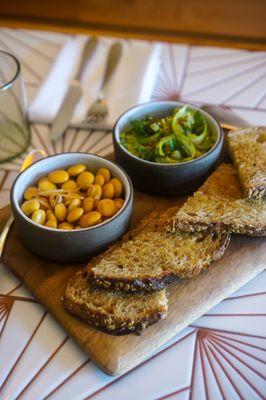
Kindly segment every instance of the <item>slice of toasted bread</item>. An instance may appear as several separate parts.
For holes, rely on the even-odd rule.
[[[144,220],[137,229],[128,233],[123,239],[101,255],[93,259],[87,266],[87,277],[97,285],[118,290],[131,291],[138,291],[143,290],[150,291],[163,289],[172,282],[181,278],[190,278],[198,274],[204,268],[208,268],[212,261],[222,256],[229,242],[229,235],[198,234],[192,235],[188,233],[178,233],[173,234],[167,232],[168,224],[176,210],[175,208],[171,213],[167,212],[159,216],[155,214]]]
[[[227,139],[229,152],[233,162],[237,170],[239,177],[245,196],[249,198],[260,198],[266,195],[266,127],[251,127],[235,131],[229,132]]]
[[[242,234],[253,236],[266,236],[266,202],[261,199],[250,200],[243,197],[243,193],[236,169],[230,164],[221,164],[194,195],[188,198],[185,204],[178,211],[173,219],[173,231],[180,230],[191,232],[197,232],[211,229],[219,233],[224,232]]]
[[[83,271],[79,271],[68,283],[63,300],[64,307],[72,314],[78,316],[90,324],[100,329],[112,334],[124,334],[134,332],[139,333],[148,326],[166,317],[168,306],[167,296],[165,290],[144,295],[140,293],[136,294],[107,290],[95,287],[86,280],[86,274],[84,275]]]

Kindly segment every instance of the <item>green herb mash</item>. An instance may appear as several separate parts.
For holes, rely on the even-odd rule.
[[[184,105],[182,108],[176,109],[169,115],[162,118],[156,118],[149,116],[141,120],[136,120],[130,121],[130,125],[120,135],[121,144],[132,154],[142,159],[154,162],[171,164],[189,161],[198,158],[210,150],[217,139],[212,134],[205,118],[199,111],[191,109]]]

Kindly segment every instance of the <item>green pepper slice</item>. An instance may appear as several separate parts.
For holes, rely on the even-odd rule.
[[[174,151],[177,145],[177,143],[176,138],[172,135],[168,136],[167,136],[160,139],[156,146],[156,156],[162,157],[166,157],[167,155],[167,154],[164,148],[167,146],[168,148],[168,153],[172,153],[172,151]]]
[[[208,127],[206,122],[204,118],[203,123],[204,128],[202,132],[202,133],[198,135],[193,133],[189,134],[188,137],[194,144],[201,144],[205,139],[207,135],[208,131]]]

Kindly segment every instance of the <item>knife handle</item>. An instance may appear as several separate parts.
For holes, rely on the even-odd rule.
[[[83,49],[78,67],[78,69],[74,78],[74,80],[80,81],[81,78],[84,71],[84,69],[87,63],[93,54],[97,46],[98,40],[97,38],[93,36],[88,40],[86,42]]]
[[[113,74],[118,64],[122,54],[122,44],[119,42],[115,42],[111,47],[108,55],[105,69],[103,81],[101,87],[101,91],[103,90],[106,85],[107,85]]]

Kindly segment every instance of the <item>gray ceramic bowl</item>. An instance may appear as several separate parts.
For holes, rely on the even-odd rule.
[[[31,251],[40,256],[54,261],[65,262],[83,262],[88,260],[92,256],[105,249],[108,245],[121,237],[128,228],[132,212],[133,200],[133,190],[131,182],[126,173],[118,166],[114,163],[93,154],[81,153],[64,153],[48,157],[36,162],[18,176],[13,185],[11,192],[11,203],[16,225],[21,239],[23,242]],[[94,171],[103,166],[109,168],[113,176],[119,178],[123,184],[125,192],[125,203],[119,212],[109,220],[93,227],[79,230],[58,230],[42,226],[34,222],[21,211],[20,205],[23,200],[23,193],[27,187],[35,184],[39,179],[53,170],[65,168],[77,163],[83,163],[89,166],[90,170]]]
[[[223,133],[217,121],[207,112],[198,108],[193,105],[176,101],[158,101],[141,104],[130,109],[123,114],[116,122],[113,132],[113,140],[116,162],[126,170],[132,180],[134,187],[144,192],[161,195],[176,195],[191,192],[197,188],[214,168],[219,158],[222,149],[223,141]],[[120,134],[128,125],[131,120],[137,119],[141,119],[148,115],[162,117],[172,112],[174,108],[181,107],[186,105],[193,109],[199,110],[205,117],[209,127],[217,139],[213,147],[204,155],[194,160],[175,164],[169,164],[157,163],[143,160],[129,153],[120,143]]]

